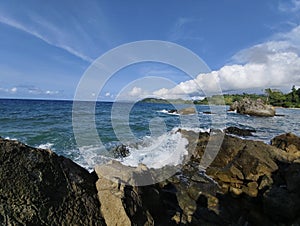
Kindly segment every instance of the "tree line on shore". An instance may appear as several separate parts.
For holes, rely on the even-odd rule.
[[[251,94],[247,93],[239,94],[230,94],[216,95],[209,97],[205,97],[204,99],[191,101],[192,100],[174,99],[170,100],[153,98],[144,98],[141,102],[151,103],[172,104],[192,104],[207,105],[211,104],[220,105],[230,105],[236,101],[240,101],[245,98],[249,98],[253,100],[262,99],[265,103],[276,107],[295,108],[300,108],[300,88],[296,89],[294,85],[290,92],[286,94],[279,90],[270,88],[266,89],[264,94]]]
[[[246,93],[240,94],[224,94],[223,96],[217,95],[211,97],[207,97],[202,100],[196,100],[192,103],[197,104],[222,104],[231,105],[233,102],[242,100],[244,98],[249,98],[253,100],[262,99],[264,102],[273,106],[279,107],[294,108],[300,108],[300,88],[296,89],[294,85],[290,92],[285,94],[279,90],[275,89],[269,89],[271,88],[265,89],[265,94],[250,94]]]

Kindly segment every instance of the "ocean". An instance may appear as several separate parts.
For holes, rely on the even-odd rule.
[[[67,157],[89,170],[93,169],[94,165],[106,159],[113,158],[112,149],[122,143],[128,145],[131,153],[128,157],[120,159],[124,164],[135,166],[140,162],[154,168],[162,167],[162,164],[178,164],[186,153],[185,147],[188,142],[176,131],[181,128],[199,131],[208,131],[212,129],[223,129],[230,126],[257,130],[253,137],[244,138],[258,140],[268,143],[273,137],[283,133],[290,132],[300,135],[300,109],[286,109],[280,108],[276,109],[277,114],[284,115],[268,118],[252,117],[231,112],[227,112],[229,106],[214,106],[194,105],[199,113],[188,116],[181,116],[174,114],[169,114],[168,110],[189,107],[188,105],[179,105],[148,103],[139,102],[134,104],[126,103],[97,102],[95,106],[95,127],[102,146],[89,140],[89,129],[85,120],[93,117],[86,106],[90,103],[82,102],[82,111],[74,112],[72,101],[45,100],[24,100],[0,99],[0,136],[7,139],[15,139],[34,147],[50,149],[61,155]],[[72,117],[77,114],[83,116],[76,119],[82,135],[79,139],[74,131]],[[86,138],[85,143],[79,142],[82,137]],[[203,112],[211,112],[217,114],[207,114]]]

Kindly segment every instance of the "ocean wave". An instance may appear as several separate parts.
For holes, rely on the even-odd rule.
[[[6,137],[3,139],[15,141],[18,139],[7,137]]]
[[[170,113],[168,110],[164,109],[162,110],[156,111],[158,112],[170,115],[174,115],[178,116],[181,114],[175,113],[176,112]]]
[[[41,144],[37,146],[37,148],[44,149],[51,149],[52,148],[54,144],[52,143],[44,143],[46,144]]]
[[[188,154],[186,147],[188,145],[188,141],[186,138],[182,137],[181,133],[177,132],[179,129],[197,132],[209,132],[209,129],[196,128],[188,127],[175,127],[170,131],[165,133],[160,136],[156,137],[149,136],[145,136],[137,143],[130,144],[126,144],[129,150],[130,154],[129,156],[117,159],[113,158],[113,154],[109,151],[121,144],[118,142],[112,142],[105,145],[105,147],[93,146],[93,145],[81,147],[78,156],[73,160],[83,167],[91,171],[92,171],[95,165],[104,163],[114,159],[115,160],[119,161],[123,164],[129,166],[137,167],[141,163],[145,165],[149,168],[153,168],[156,169],[161,168],[167,165],[174,166],[182,163],[184,156]]]
[[[203,133],[208,132],[209,134],[211,129],[209,128],[192,127],[177,127],[174,129],[178,130],[179,129],[183,130],[192,131],[198,133]]]
[[[188,154],[186,147],[188,143],[187,139],[183,138],[180,133],[176,133],[177,129],[174,128],[173,130],[158,137],[145,137],[143,140],[142,145],[138,145],[137,147],[129,147],[130,155],[120,160],[124,165],[133,166],[138,166],[139,163],[145,164],[148,168],[161,168],[167,165],[177,165],[182,163],[184,156]]]

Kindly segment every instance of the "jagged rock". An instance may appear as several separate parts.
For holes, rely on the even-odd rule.
[[[218,135],[211,135],[207,133],[196,133],[192,131],[178,130],[188,141],[189,158],[178,172],[168,179],[156,184],[141,187],[124,185],[121,199],[127,215],[131,220],[132,225],[155,225],[176,225],[289,225],[300,221],[297,215],[299,211],[300,195],[300,165],[296,156],[259,141],[244,140],[237,137],[224,135],[224,139],[218,155],[205,172],[201,171],[200,164],[207,144],[210,139],[217,139]],[[278,217],[273,217],[275,212]],[[285,203],[285,198],[289,203]]]
[[[203,114],[217,114],[210,111],[204,111]]]
[[[257,131],[253,129],[243,129],[236,127],[229,127],[227,128],[226,128],[224,132],[228,134],[230,134],[240,136],[253,136],[253,134],[252,133]]]
[[[56,154],[49,150],[36,149],[27,146],[19,142],[7,140],[0,138],[0,225],[106,225],[104,220],[100,212],[100,205],[95,184],[97,177],[94,173],[91,174],[87,171],[70,160]]]
[[[290,133],[286,133],[288,134],[284,134],[274,137],[271,141],[271,145],[286,151],[287,152],[295,153],[299,151],[300,153],[300,138],[296,136],[297,135]]]
[[[195,108],[191,107],[187,108],[184,108],[179,110],[175,109],[168,110],[168,113],[175,114],[186,115],[195,114],[197,113]]]
[[[239,105],[239,102],[238,101],[234,101],[230,106],[229,111],[236,111]]]
[[[244,98],[244,99],[238,102],[236,101],[230,106],[230,110],[233,111],[237,110],[237,113],[250,115],[251,116],[256,116],[271,117],[275,116],[276,112],[273,106],[265,104],[261,99],[253,100],[249,98]]]
[[[176,114],[179,112],[175,109],[172,109],[167,111],[169,112],[167,113]]]
[[[122,144],[123,145],[118,145],[117,147],[113,148],[112,152],[115,158],[121,158],[126,157],[130,155],[130,153],[129,149],[126,145]]]
[[[129,226],[131,225],[131,221],[127,215],[125,209],[123,205],[122,200],[124,197],[124,186],[121,186],[117,183],[106,178],[101,175],[97,174],[99,178],[96,184],[98,192],[98,196],[101,201],[101,212],[106,221],[107,225],[122,226]]]

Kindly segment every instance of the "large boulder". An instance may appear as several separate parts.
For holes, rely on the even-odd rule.
[[[236,109],[237,113],[243,114],[246,114],[252,116],[272,117],[275,116],[276,112],[273,106],[265,104],[261,99],[253,100],[249,98],[245,98],[238,102],[236,101],[230,106],[230,110],[235,111]]]
[[[36,149],[25,145],[17,141],[13,141],[0,138],[0,225],[106,225],[100,211],[100,205],[95,184],[97,180],[95,173],[90,173],[70,160],[56,154],[49,150]]]
[[[252,133],[257,131],[253,129],[242,129],[237,127],[231,126],[233,127],[229,127],[224,130],[225,133],[235,135],[244,137],[245,136],[253,136],[253,134]]]
[[[120,145],[119,145],[113,148],[111,151],[113,154],[115,158],[122,158],[126,157],[130,155],[129,147],[123,144],[122,144]]]
[[[290,133],[286,133],[288,134],[284,134],[274,137],[271,141],[271,145],[284,150],[285,151],[295,153],[299,152],[300,155],[300,137],[296,136],[297,135]]]
[[[173,114],[188,115],[195,114],[197,113],[196,109],[192,107],[187,107],[189,108],[183,108],[179,110],[175,109],[168,110],[168,113]]]
[[[195,114],[197,113],[195,108],[191,107],[187,107],[189,108],[185,108],[178,110],[178,112],[180,115],[184,115]]]

